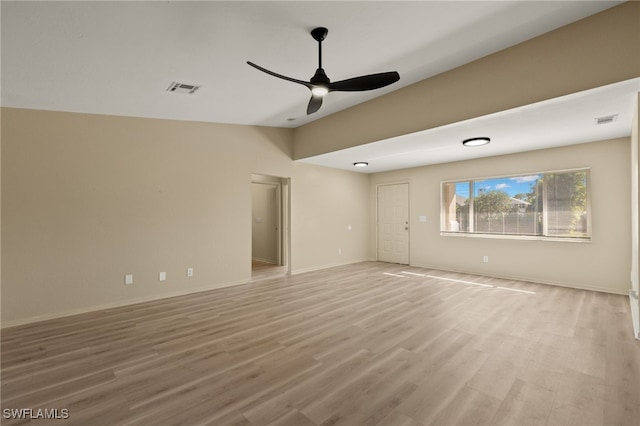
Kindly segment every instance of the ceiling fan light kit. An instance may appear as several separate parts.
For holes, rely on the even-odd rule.
[[[314,113],[321,107],[323,101],[323,97],[331,91],[341,91],[350,92],[374,90],[387,86],[398,81],[400,77],[397,71],[366,75],[336,82],[331,82],[324,70],[322,66],[322,42],[326,37],[328,33],[328,29],[324,27],[318,27],[311,30],[311,35],[318,43],[318,67],[314,75],[308,82],[279,74],[259,66],[247,60],[247,64],[259,70],[275,77],[303,85],[311,91],[312,95],[307,108],[307,115]]]
[[[311,89],[312,94],[316,96],[323,96],[327,94],[329,90],[328,89],[327,87],[322,86],[318,86]]]

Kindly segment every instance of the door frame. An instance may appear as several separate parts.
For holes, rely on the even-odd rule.
[[[292,271],[291,260],[291,213],[291,178],[255,173],[251,173],[251,184],[265,184],[276,185],[277,189],[276,192],[277,204],[276,209],[278,229],[277,246],[277,251],[276,255],[279,266],[286,266],[286,275],[290,276]],[[253,223],[252,215],[250,213],[252,227]]]
[[[387,186],[405,184],[407,185],[407,190],[408,194],[407,199],[407,219],[409,223],[409,228],[407,238],[407,253],[408,261],[407,265],[411,265],[411,252],[410,254],[411,247],[410,243],[411,239],[411,233],[412,227],[410,210],[411,202],[411,198],[410,194],[411,184],[409,180],[404,180],[402,181],[388,182],[376,184],[376,190],[375,197],[376,201],[375,206],[375,210],[376,250],[376,261],[380,261],[379,250],[380,245],[379,224],[379,188],[382,186]]]
[[[280,182],[260,181],[251,181],[252,191],[254,184],[267,189],[273,191],[274,198],[272,208],[268,208],[269,212],[264,214],[273,215],[273,221],[271,225],[275,225],[275,236],[272,234],[265,238],[274,238],[272,243],[269,248],[270,252],[274,255],[274,259],[264,259],[258,258],[258,260],[271,262],[274,261],[279,266],[283,266],[282,247],[283,242],[282,227],[282,195],[281,197],[282,186]],[[252,260],[254,259],[252,250]],[[255,206],[252,205],[252,211]],[[254,225],[252,221],[252,230]]]

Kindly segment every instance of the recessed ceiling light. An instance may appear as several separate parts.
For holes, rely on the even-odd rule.
[[[470,138],[463,141],[461,142],[465,146],[482,146],[487,144],[490,143],[490,138],[486,137],[473,137],[475,138]]]
[[[352,164],[356,167],[364,167],[368,166],[368,162],[356,162]]]

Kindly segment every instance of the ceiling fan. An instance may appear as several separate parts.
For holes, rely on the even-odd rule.
[[[395,71],[361,76],[335,82],[331,82],[322,67],[322,42],[326,37],[328,33],[328,29],[323,27],[319,27],[311,30],[311,36],[318,42],[319,58],[319,65],[314,75],[308,82],[285,76],[266,69],[247,60],[247,64],[259,70],[276,77],[303,85],[310,89],[312,93],[307,109],[307,115],[314,113],[322,106],[323,98],[328,92],[335,91],[340,91],[351,92],[372,90],[381,88],[396,82],[400,79],[399,73]]]

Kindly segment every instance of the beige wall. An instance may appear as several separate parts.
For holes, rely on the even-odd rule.
[[[292,178],[292,272],[364,260],[368,253],[367,228],[368,176],[292,162],[292,131],[282,129],[40,111],[3,108],[2,117],[2,326],[66,314],[245,282],[251,277],[251,173],[257,173]],[[124,274],[134,274],[134,285],[124,286]],[[167,282],[158,282],[159,271],[167,271]],[[186,267],[194,267],[194,278],[186,279]],[[347,222],[359,225],[352,232],[346,231]],[[342,255],[338,255],[336,244],[343,244]]]
[[[369,175],[343,171],[333,170],[329,174],[328,169],[316,166],[310,167],[303,163],[294,163],[294,174],[296,181],[292,183],[292,210],[291,217],[292,229],[296,230],[292,235],[292,262],[295,272],[308,271],[350,262],[349,259],[368,260],[369,238]],[[332,232],[331,236],[326,235],[328,224]]]
[[[370,211],[375,212],[375,191],[378,184],[406,181],[410,182],[410,261],[412,265],[564,285],[624,294],[628,294],[631,263],[628,253],[631,244],[630,167],[630,142],[628,137],[600,142],[552,149],[374,174],[371,178],[370,193]],[[487,177],[574,168],[591,167],[592,243],[581,243],[440,236],[440,183],[445,180]],[[376,253],[376,241],[373,237],[370,252],[374,258]],[[371,217],[371,233],[375,236],[375,217]],[[422,215],[427,216],[427,223],[422,223],[417,220]],[[483,263],[484,255],[489,256],[489,263]]]
[[[640,2],[628,2],[470,63],[427,79],[295,129],[294,159],[299,159],[431,128],[589,89],[640,76]]]

